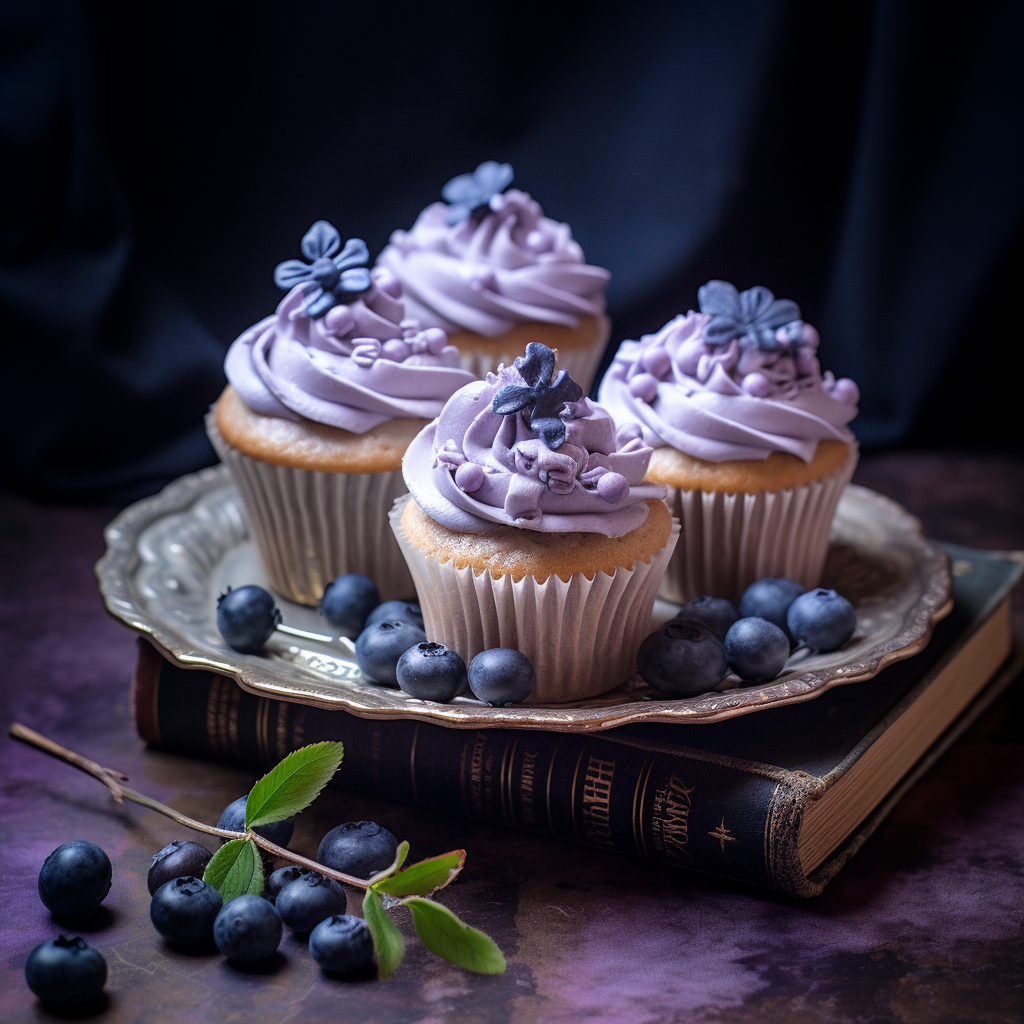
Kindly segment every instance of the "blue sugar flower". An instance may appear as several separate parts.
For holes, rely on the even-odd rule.
[[[274,283],[283,290],[287,291],[303,283],[306,297],[304,311],[311,319],[320,319],[337,303],[349,303],[368,290],[372,283],[369,271],[363,264],[368,263],[369,255],[366,243],[359,239],[349,239],[340,253],[334,255],[342,245],[339,232],[328,222],[322,220],[315,223],[303,237],[301,247],[302,254],[311,262],[306,264],[299,260],[283,261],[274,270]]]
[[[442,196],[450,205],[445,218],[447,224],[454,225],[462,222],[474,211],[488,206],[492,198],[506,189],[513,179],[513,169],[510,164],[500,164],[494,161],[487,161],[480,164],[474,172],[457,176],[446,183],[442,190]]]
[[[776,299],[771,291],[761,286],[757,286],[741,293],[729,282],[713,280],[698,289],[699,310],[712,316],[705,329],[705,338],[709,345],[725,345],[737,338],[742,347],[757,347],[764,351],[775,351],[782,344],[792,344],[801,340],[803,327],[799,307],[794,301]],[[785,328],[786,343],[780,343],[775,333],[781,328]]]

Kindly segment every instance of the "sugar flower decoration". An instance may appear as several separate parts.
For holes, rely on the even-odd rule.
[[[700,312],[711,315],[705,329],[705,340],[711,346],[726,345],[736,339],[742,348],[756,347],[767,352],[800,343],[805,333],[799,307],[793,300],[776,299],[770,290],[759,285],[741,293],[730,283],[713,279],[698,289],[698,297]]]
[[[474,172],[460,175],[449,180],[442,189],[442,196],[449,205],[445,219],[449,225],[459,224],[467,218],[475,211],[489,206],[493,198],[504,191],[513,180],[513,167],[509,164],[500,164],[494,161],[487,161],[480,164]]]

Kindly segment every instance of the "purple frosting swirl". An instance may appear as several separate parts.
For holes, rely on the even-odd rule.
[[[622,536],[642,524],[648,515],[647,500],[664,498],[665,487],[642,483],[653,450],[638,438],[636,429],[617,433],[608,412],[588,399],[565,403],[559,415],[565,425],[564,438],[552,449],[532,427],[527,409],[504,415],[494,411],[495,396],[510,384],[521,390],[529,386],[517,369],[504,368],[462,388],[447,402],[439,418],[421,431],[410,445],[402,464],[407,486],[419,505],[438,523],[453,530],[480,534],[503,524],[543,532],[595,532],[610,537]],[[534,343],[531,348],[550,350]]]
[[[285,296],[274,313],[243,333],[230,347],[225,360],[225,374],[245,403],[258,414],[298,421],[303,418],[361,434],[390,419],[404,417],[435,418],[448,398],[474,376],[459,368],[459,354],[439,328],[420,331],[415,321],[406,318],[399,284],[386,270],[376,269],[369,290],[352,303],[336,305],[320,319],[312,319],[304,310],[306,294],[300,283]]]
[[[742,343],[740,338],[709,343],[706,331],[712,315],[691,311],[668,322],[661,330],[638,341],[623,342],[599,388],[599,401],[606,405],[618,424],[638,423],[645,442],[655,447],[668,446],[709,462],[767,458],[772,451],[789,452],[810,463],[819,440],[833,439],[853,444],[855,438],[846,425],[856,416],[859,391],[854,381],[822,374],[816,355],[819,338],[814,328],[798,320],[777,329],[772,349]]]
[[[402,284],[408,312],[425,326],[439,327],[450,333],[468,331],[493,338],[506,332],[519,322],[537,321],[577,328],[581,315],[600,315],[605,307],[604,290],[610,276],[607,270],[586,264],[581,249],[567,225],[544,217],[539,204],[523,191],[513,190],[493,196],[489,206],[452,225],[448,222],[449,206],[436,202],[422,211],[411,231],[395,230],[377,263],[390,269]]]

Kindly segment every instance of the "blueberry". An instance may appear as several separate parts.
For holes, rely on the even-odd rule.
[[[713,690],[724,679],[729,669],[723,644],[708,625],[701,621],[683,618],[669,621],[645,638],[638,651],[637,662],[639,674],[647,683],[658,691],[678,697],[690,697]]]
[[[150,908],[151,921],[158,932],[170,943],[189,947],[207,944],[213,937],[214,922],[223,905],[221,894],[211,885],[194,876],[183,876],[165,882],[154,894]]]
[[[787,618],[790,633],[796,641],[820,652],[829,652],[840,648],[850,639],[856,627],[856,614],[850,602],[833,590],[817,588],[798,597],[790,607]]]
[[[274,905],[261,897],[247,894],[235,898],[223,906],[214,921],[213,936],[218,949],[230,960],[247,963],[254,963],[265,959],[277,950],[282,936],[283,928],[282,920]]]
[[[301,868],[296,865],[287,865],[274,871],[267,877],[264,887],[263,896],[275,904],[277,897],[283,888],[292,882],[309,873],[309,869]]]
[[[773,679],[782,671],[790,652],[789,638],[777,625],[760,617],[745,617],[738,620],[729,630],[726,636],[724,647],[729,666],[743,681],[764,682]]]
[[[408,622],[398,620],[392,621],[385,620],[367,628],[360,633],[355,644],[355,655],[362,673],[373,680],[386,685],[397,686],[397,664],[403,653],[414,645],[425,642],[427,638],[423,630]]]
[[[186,876],[202,877],[207,865],[212,858],[212,853],[200,844],[194,842],[175,840],[160,850],[153,856],[147,879],[147,884],[151,896],[165,883],[173,879]]]
[[[339,577],[326,586],[319,608],[320,615],[333,627],[343,634],[357,636],[365,627],[367,617],[380,603],[379,593],[375,584],[365,575],[351,573]]]
[[[758,617],[775,624],[791,641],[786,619],[789,607],[796,598],[805,592],[805,588],[794,581],[779,577],[765,577],[754,582],[745,590],[739,602],[738,611],[741,618]]]
[[[309,936],[309,952],[324,971],[341,974],[349,974],[369,969],[374,964],[374,946],[368,924],[364,919],[349,915],[336,915],[318,923]]]
[[[313,871],[308,871],[304,876],[289,883],[278,894],[276,906],[285,925],[298,934],[308,934],[323,920],[333,915],[344,914],[347,904],[347,898],[344,890],[338,882]]]
[[[335,870],[363,879],[390,866],[396,855],[398,842],[392,833],[375,823],[366,821],[342,823],[325,835],[318,848],[317,861]]]
[[[383,621],[406,621],[423,630],[424,622],[421,609],[419,604],[396,600],[389,600],[380,604],[370,613],[365,622],[364,629]]]
[[[41,901],[57,917],[84,917],[95,911],[109,892],[112,876],[111,862],[106,854],[98,845],[86,840],[72,840],[55,849],[44,861],[38,877],[38,889]]]
[[[25,968],[26,981],[32,992],[44,1002],[56,1006],[70,1006],[87,1002],[95,998],[102,990],[107,978],[107,965],[101,954],[79,937],[68,938],[61,937],[38,944],[29,955]]]
[[[728,629],[739,617],[736,607],[726,599],[709,596],[701,596],[692,600],[682,607],[676,615],[676,619],[694,619],[704,623],[719,640],[723,642]]]
[[[403,691],[417,698],[441,702],[448,702],[459,693],[468,680],[465,663],[460,656],[445,645],[427,641],[411,647],[402,654],[396,669],[397,681]]]
[[[281,615],[268,591],[256,585],[248,585],[235,590],[229,589],[217,599],[217,628],[227,644],[236,651],[249,654],[258,653],[281,621]]]
[[[282,847],[286,847],[294,832],[294,817],[290,817],[258,827],[252,830],[270,841]],[[245,811],[247,797],[243,796],[238,798],[228,805],[222,813],[216,827],[232,831],[245,832]]]
[[[479,653],[472,659],[468,671],[468,681],[474,696],[492,706],[501,706],[511,703],[518,703],[526,699],[534,689],[536,679],[533,665],[525,654],[511,648],[493,648]]]

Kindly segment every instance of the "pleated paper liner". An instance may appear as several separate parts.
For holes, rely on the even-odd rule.
[[[207,431],[217,453],[230,471],[240,495],[248,526],[273,590],[299,604],[317,605],[327,584],[345,573],[360,573],[375,581],[382,600],[410,598],[414,592],[413,581],[386,517],[396,498],[407,491],[400,469],[376,473],[350,474],[322,472],[273,465],[248,457],[223,440],[210,413],[206,420]]]
[[[750,494],[670,489],[666,500],[672,513],[681,523],[680,538],[662,581],[659,597],[680,604],[706,594],[737,602],[748,585],[766,576],[790,578],[809,589],[819,585],[828,549],[831,524],[843,490],[850,481],[858,460],[858,448],[853,445],[845,464],[819,480],[796,488]]]
[[[589,698],[616,687],[635,673],[637,649],[650,631],[652,612],[660,579],[675,546],[679,528],[674,521],[667,544],[648,561],[637,561],[632,569],[618,567],[612,575],[600,570],[590,580],[582,573],[573,574],[567,582],[552,574],[543,584],[528,575],[518,582],[506,575],[495,580],[487,570],[476,575],[471,567],[461,568],[424,553],[410,541],[400,519],[410,495],[397,499],[390,515],[391,524],[413,575],[428,638],[456,650],[468,665],[477,652],[498,647],[517,648],[531,659],[538,679],[535,690],[526,703],[539,704],[561,703]]]

